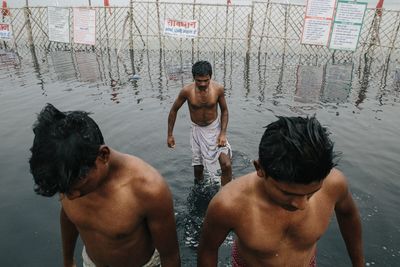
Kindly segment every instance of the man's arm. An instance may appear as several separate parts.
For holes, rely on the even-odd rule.
[[[61,234],[62,238],[63,258],[64,267],[74,267],[76,266],[74,258],[74,252],[76,243],[79,233],[76,227],[69,219],[65,213],[63,208],[61,208],[60,216]]]
[[[231,229],[230,223],[230,219],[226,214],[224,206],[224,200],[218,194],[213,198],[208,207],[206,215],[204,220],[200,239],[200,243],[198,249],[198,258],[197,262],[199,267],[216,267],[218,260],[218,251],[220,246],[225,239]]]
[[[362,244],[362,227],[360,218],[358,210],[352,197],[349,191],[347,183],[343,176],[343,185],[344,193],[342,198],[336,203],[335,210],[336,215],[339,226],[341,233],[346,245],[347,250],[352,262],[353,267],[361,267],[365,265]]]
[[[184,89],[182,89],[170,110],[168,118],[168,132],[167,141],[168,147],[174,148],[175,146],[175,141],[173,135],[173,131],[175,123],[178,110],[179,110],[186,100],[185,93]]]
[[[221,91],[219,95],[218,102],[220,107],[221,113],[221,130],[220,134],[218,138],[218,145],[221,146],[225,146],[227,141],[226,140],[226,134],[229,117],[227,104],[226,101],[224,92],[224,88],[220,88]]]
[[[162,180],[162,184],[157,189],[153,191],[152,196],[150,203],[148,203],[148,212],[146,217],[151,236],[155,247],[159,251],[161,262],[161,266],[166,267],[176,267],[180,266],[180,260],[179,247],[177,239],[176,224],[174,215],[172,195],[166,183]]]

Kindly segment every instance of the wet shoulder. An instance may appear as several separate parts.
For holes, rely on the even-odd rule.
[[[190,83],[190,84],[185,85],[182,89],[180,93],[183,96],[188,97],[193,93],[195,88],[195,84],[194,83]]]
[[[165,191],[167,186],[165,180],[157,170],[149,164],[143,160],[135,156],[127,155],[127,156],[129,183],[130,186],[137,196],[149,197],[160,193],[160,191]]]
[[[330,195],[330,196],[336,200],[342,197],[347,194],[348,190],[348,184],[347,179],[343,173],[339,170],[335,168],[334,167],[326,178],[325,178],[323,186],[325,192]]]
[[[218,95],[220,94],[224,94],[224,89],[223,85],[213,80],[212,79],[210,83],[213,89]]]
[[[255,172],[254,172],[235,179],[223,187],[221,189],[212,201],[214,206],[224,210],[229,211],[235,210],[237,211],[246,210],[251,198],[254,194],[255,176]]]

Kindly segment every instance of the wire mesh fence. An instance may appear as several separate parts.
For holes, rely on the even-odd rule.
[[[14,38],[9,42],[0,41],[0,48],[11,48],[22,54],[23,48],[30,47],[50,50],[76,50],[80,51],[89,50],[101,51],[105,49],[113,49],[120,51],[127,49],[141,50],[188,51],[192,53],[206,52],[248,54],[265,54],[275,56],[283,55],[310,58],[320,57],[342,59],[346,60],[368,52],[375,57],[389,57],[397,61],[400,57],[400,12],[383,10],[367,9],[361,31],[358,45],[356,51],[331,50],[325,46],[321,46],[301,44],[301,35],[305,14],[305,6],[270,2],[253,2],[248,5],[231,5],[157,2],[135,2],[126,7],[90,7],[96,13],[96,40],[95,45],[87,45],[79,44],[74,41],[73,22],[73,8],[68,6],[69,13],[70,35],[68,43],[53,42],[49,40],[48,7],[27,7],[16,9],[10,9],[11,16],[2,17],[2,21],[10,22]],[[163,24],[165,20],[170,18],[184,20],[197,20],[199,28],[198,36],[194,38],[179,38],[163,35]]]

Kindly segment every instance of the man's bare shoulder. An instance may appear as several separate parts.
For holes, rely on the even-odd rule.
[[[180,94],[182,94],[186,96],[187,96],[192,92],[195,87],[195,83],[191,83],[187,84],[181,89]]]
[[[326,178],[325,178],[323,186],[325,192],[332,196],[335,199],[341,198],[343,195],[347,194],[348,190],[348,186],[347,179],[343,173],[339,170],[335,168],[333,168]]]
[[[145,196],[156,195],[162,191],[166,190],[167,185],[166,184],[163,177],[161,175],[156,169],[149,164],[143,160],[135,156],[126,154],[124,156],[126,159],[126,163],[127,182],[132,188],[136,194]]]
[[[219,83],[214,80],[211,80],[210,83],[212,87],[216,91],[219,93],[224,93],[224,87],[223,85]]]
[[[223,210],[229,212],[235,210],[242,210],[248,204],[248,200],[254,195],[254,188],[256,181],[257,177],[255,172],[242,176],[233,180],[221,188],[221,189],[213,199],[211,205],[215,206],[216,209]]]

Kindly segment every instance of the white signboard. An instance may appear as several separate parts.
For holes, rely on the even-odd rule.
[[[323,45],[327,45],[328,43],[331,27],[333,19],[336,0],[308,0],[307,2],[306,11],[303,30],[302,33],[301,42],[302,44]]]
[[[361,29],[366,8],[367,8],[367,3],[356,2],[350,1],[345,1],[339,0],[338,2],[336,14],[333,26],[332,34],[329,48],[332,49],[347,50],[354,51],[357,47],[358,42]]]
[[[96,21],[95,10],[87,8],[73,8],[74,36],[74,42],[82,44],[95,45],[95,23]]]
[[[177,37],[186,38],[194,38],[198,36],[198,24],[197,20],[183,20],[169,19],[165,19],[164,24],[164,35]]]
[[[333,17],[333,16],[336,0],[309,0],[307,1],[306,12],[306,17],[331,18]]]
[[[70,42],[70,38],[69,15],[69,8],[48,7],[48,25],[49,39],[50,41],[59,42],[69,43]]]
[[[0,40],[4,40],[8,41],[11,40],[12,36],[11,29],[11,25],[7,23],[0,23]]]

